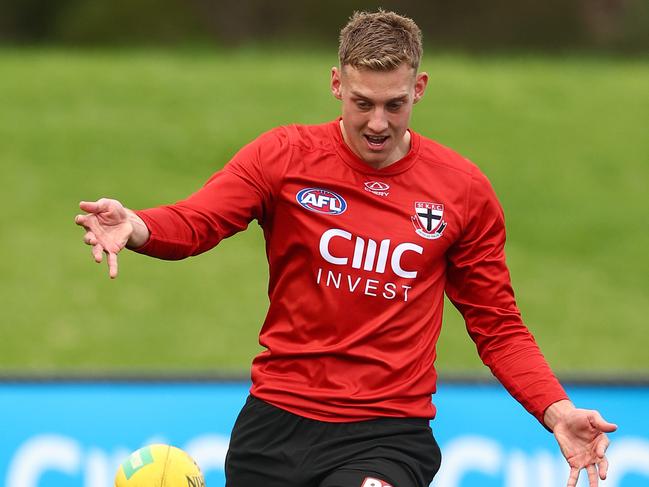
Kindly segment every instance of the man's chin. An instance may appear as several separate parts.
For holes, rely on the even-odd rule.
[[[359,144],[353,150],[360,159],[369,165],[376,168],[381,168],[389,165],[388,161],[393,148],[385,147],[379,150],[373,150],[365,144]]]
[[[361,156],[361,159],[366,163],[376,168],[380,168],[387,165],[388,156],[385,151],[364,151]]]

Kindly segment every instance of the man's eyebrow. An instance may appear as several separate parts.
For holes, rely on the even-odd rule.
[[[391,103],[396,102],[403,101],[407,100],[409,94],[405,93],[404,93],[388,100],[387,101],[386,103]],[[369,101],[372,101],[372,99],[365,95],[361,93],[354,90],[351,90],[351,94],[353,97]]]
[[[361,93],[354,90],[352,90],[351,93],[355,98],[360,98],[365,100],[369,100],[369,98]]]

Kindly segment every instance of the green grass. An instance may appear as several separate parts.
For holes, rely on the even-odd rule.
[[[8,50],[0,50],[0,161],[2,172],[0,227],[0,371],[141,370],[245,370],[259,349],[256,337],[267,307],[265,259],[261,234],[256,224],[203,256],[172,264],[125,252],[120,259],[120,278],[110,282],[105,266],[94,265],[73,221],[78,200],[110,195],[135,208],[176,201],[194,190],[244,143],[279,123],[319,123],[336,117],[339,107],[328,91],[329,67],[335,63],[335,54],[294,52],[122,51]],[[550,362],[559,371],[649,371],[649,355],[646,351],[646,324],[649,313],[649,242],[647,182],[649,178],[649,62],[637,60],[525,57],[477,57],[429,56],[423,67],[432,75],[427,95],[414,111],[413,128],[465,154],[481,166],[498,191],[508,219],[508,256],[520,308]],[[439,370],[478,370],[482,368],[457,313],[449,306],[439,347]]]

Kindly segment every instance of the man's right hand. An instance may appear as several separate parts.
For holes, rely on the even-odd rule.
[[[128,244],[136,247],[146,242],[148,238],[148,229],[145,235],[139,235],[142,231],[140,226],[146,227],[139,217],[125,207],[118,201],[112,199],[102,198],[94,202],[81,201],[79,205],[86,214],[75,216],[75,223],[85,228],[84,242],[92,247],[92,255],[97,263],[102,262],[104,252],[107,256],[110,278],[117,278],[118,271],[117,254]]]

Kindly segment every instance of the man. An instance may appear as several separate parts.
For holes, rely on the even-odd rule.
[[[428,485],[440,466],[440,453],[427,422],[436,414],[430,398],[435,389],[435,345],[440,331],[444,291],[462,313],[481,358],[515,398],[554,434],[571,468],[567,486],[575,486],[581,469],[586,469],[591,487],[607,476],[607,433],[617,429],[594,411],[576,409],[556,379],[526,327],[515,304],[503,250],[505,238],[502,210],[488,181],[475,165],[448,149],[408,129],[412,107],[423,97],[429,76],[418,70],[422,50],[420,31],[413,21],[390,12],[356,13],[340,33],[339,66],[331,69],[331,91],[342,103],[342,118],[323,125],[279,127],[248,144],[199,191],[177,204],[134,212],[115,200],[105,199],[79,204],[87,214],[75,217],[98,263],[106,253],[111,277],[117,277],[117,253],[126,246],[140,253],[165,259],[179,259],[202,253],[257,219],[264,230],[270,272],[268,313],[260,334],[260,343],[267,349],[253,360],[251,394],[234,427],[226,463],[227,486],[423,487]]]

